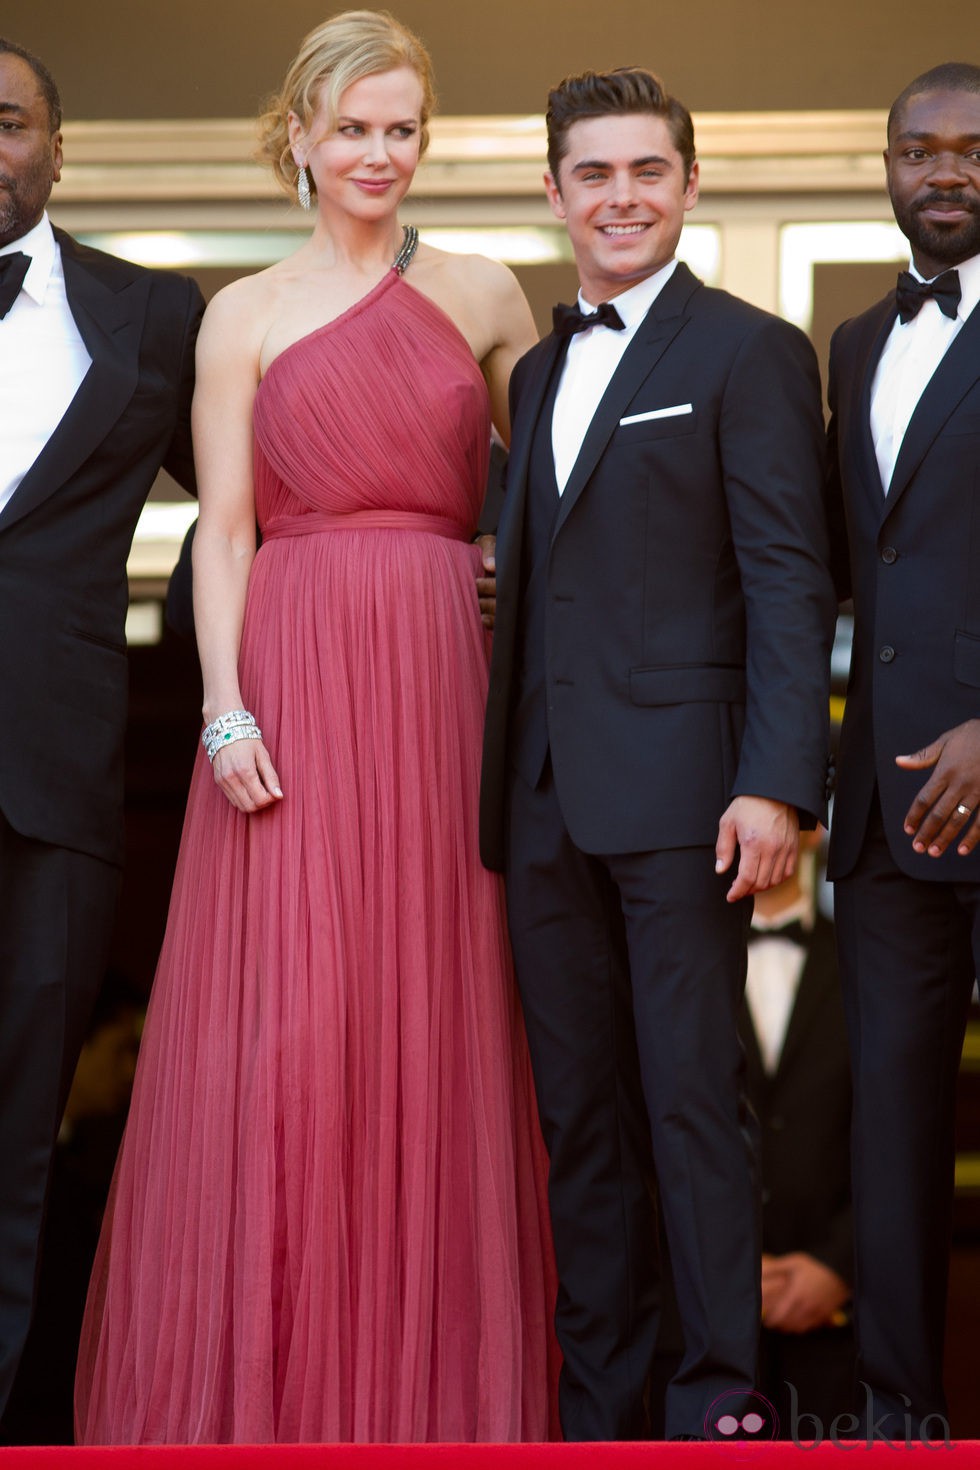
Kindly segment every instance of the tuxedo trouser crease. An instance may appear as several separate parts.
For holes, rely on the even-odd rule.
[[[509,801],[507,892],[512,941],[550,1167],[549,1190],[560,1285],[556,1322],[564,1359],[559,1395],[565,1437],[586,1440],[638,1438],[646,1432],[645,1397],[658,1328],[659,1294],[653,1171],[657,1177],[685,1337],[685,1355],[666,1395],[666,1434],[703,1434],[706,1410],[720,1394],[752,1389],[760,1312],[758,1260],[761,1251],[754,1124],[742,1094],[743,1059],[735,1024],[744,980],[744,939],[751,907],[724,902],[731,877],[714,874],[714,849],[702,848],[597,857],[578,850],[565,828],[549,762],[535,790],[513,773]]]
[[[946,1413],[942,1370],[953,1202],[955,1089],[973,986],[980,966],[980,884],[919,880],[900,871],[890,854],[877,796],[873,802],[864,844],[856,867],[835,885],[835,919],[854,1082],[852,1165],[856,1256],[855,1299],[859,1380],[870,1386],[869,1412],[898,1440],[904,1437],[908,1414],[916,1434],[926,1416]]]
[[[99,859],[22,836],[0,814],[0,1181],[0,1413],[6,1403],[29,1327],[40,1253],[40,1239],[53,1152],[63,1111],[95,998],[104,977],[118,898],[120,871]]]

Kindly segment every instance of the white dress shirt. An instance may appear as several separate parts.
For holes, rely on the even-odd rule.
[[[769,1076],[776,1073],[807,957],[806,950],[794,942],[779,935],[781,929],[798,918],[806,931],[811,931],[815,923],[815,903],[806,893],[800,899],[769,920],[757,915],[753,917],[752,926],[756,936],[749,949],[745,994],[764,1069]]]
[[[980,258],[979,254],[957,266],[961,290],[961,298],[955,319],[946,317],[935,300],[927,300],[916,316],[906,323],[896,320],[883,349],[872,384],[871,405],[871,429],[883,490],[887,494],[906,430],[920,398],[946,352],[980,299]],[[910,264],[910,273],[922,282],[925,278]]]
[[[675,270],[677,262],[673,260],[658,271],[614,298],[612,302],[624,323],[623,331],[600,326],[583,330],[570,339],[557,392],[552,423],[552,444],[559,494],[563,493],[596,410],[635,332]],[[580,290],[578,298],[580,309],[587,314],[597,311],[598,305],[586,301]]]
[[[91,365],[91,358],[79,333],[68,304],[60,251],[46,213],[35,227],[19,239],[0,248],[0,255],[23,251],[32,260],[19,294],[0,324],[0,511],[4,508],[60,422]]]

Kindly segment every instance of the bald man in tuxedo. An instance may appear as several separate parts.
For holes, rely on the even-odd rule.
[[[829,860],[854,1076],[853,1180],[856,1247],[855,1305],[859,1360],[867,1422],[894,1436],[946,1433],[942,1368],[954,1174],[954,1091],[971,996],[980,959],[980,374],[980,67],[950,62],[914,79],[891,107],[885,156],[887,183],[897,221],[912,246],[910,268],[887,297],[838,329],[831,347],[829,395],[832,412],[830,500],[840,595],[854,595],[855,631]]]
[[[189,420],[195,338],[204,303],[195,284],[179,276],[146,270],[85,247],[50,224],[44,208],[62,165],[61,107],[56,84],[44,64],[14,42],[0,39],[0,1111],[0,1412],[6,1401],[29,1325],[52,1153],[67,1092],[108,955],[123,854],[123,747],[128,685],[124,630],[128,601],[126,560],[141,507],[161,465],[187,487],[194,485]]]

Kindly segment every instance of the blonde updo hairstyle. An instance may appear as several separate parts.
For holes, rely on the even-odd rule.
[[[435,103],[431,58],[420,40],[386,11],[355,10],[344,12],[319,25],[306,36],[287,73],[282,88],[269,101],[259,120],[259,158],[270,165],[280,185],[292,195],[299,175],[289,142],[288,115],[293,111],[307,131],[318,103],[324,102],[330,120],[336,119],[341,95],[352,84],[368,76],[407,66],[416,72],[422,87],[420,157],[430,142],[427,125]],[[309,177],[311,191],[315,193],[315,182]]]

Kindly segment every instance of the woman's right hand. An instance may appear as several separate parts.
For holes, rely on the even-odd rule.
[[[244,813],[252,813],[281,800],[283,796],[278,777],[266,747],[261,740],[241,739],[222,746],[215,755],[212,767],[215,781],[232,805]]]

